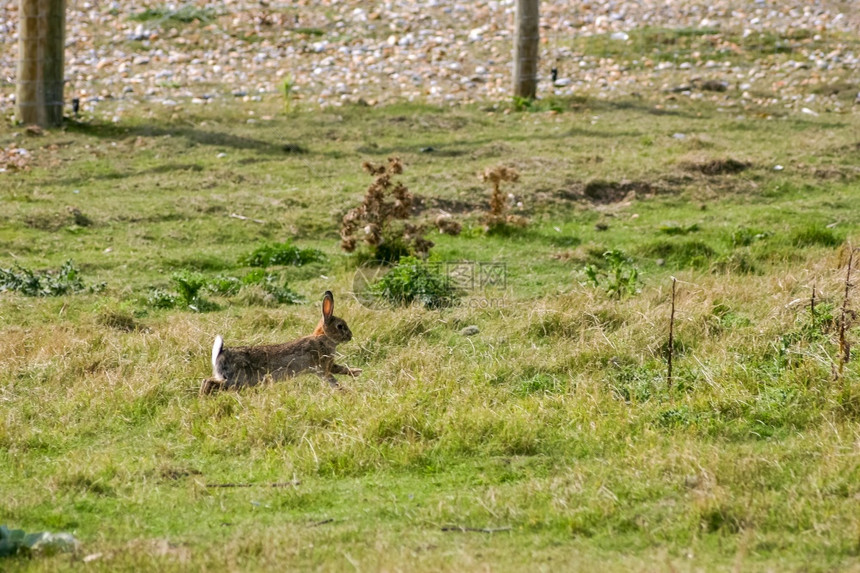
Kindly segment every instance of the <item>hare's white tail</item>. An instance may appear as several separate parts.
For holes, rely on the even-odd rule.
[[[223,345],[223,340],[220,335],[216,335],[212,350],[212,355],[213,377],[218,379],[222,378],[219,374],[217,366],[217,360],[220,355],[222,351]]]

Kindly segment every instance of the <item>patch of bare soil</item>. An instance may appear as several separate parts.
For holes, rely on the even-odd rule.
[[[708,176],[731,174],[736,174],[748,169],[753,165],[749,162],[741,161],[731,158],[724,159],[711,159],[703,161],[691,161],[682,164],[682,168],[688,171],[701,173]]]
[[[820,166],[811,169],[811,173],[815,178],[825,180],[843,180],[854,179],[860,176],[860,168],[851,166]]]
[[[514,152],[514,148],[510,144],[503,142],[492,142],[477,149],[470,154],[473,159],[507,156]]]
[[[611,204],[643,197],[652,196],[662,191],[662,187],[656,183],[645,181],[630,181],[626,180],[618,181],[593,180],[588,182],[574,182],[558,192],[560,198],[574,201],[585,200],[595,204]]]
[[[422,196],[415,194],[413,200],[413,215],[419,215],[429,210],[437,209],[453,215],[467,214],[477,210],[486,210],[490,207],[486,201],[469,201],[458,199],[453,199],[438,197],[432,197]]]

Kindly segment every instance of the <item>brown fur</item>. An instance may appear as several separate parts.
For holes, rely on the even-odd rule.
[[[307,371],[312,371],[335,388],[339,387],[334,374],[357,376],[361,373],[361,369],[353,369],[334,363],[336,346],[352,339],[352,333],[344,320],[333,315],[333,294],[327,290],[323,300],[323,317],[311,335],[287,343],[259,346],[223,347],[221,339],[217,336],[213,350],[213,377],[203,381],[200,390],[201,395],[210,393],[217,388],[226,389],[258,385],[267,375],[276,381],[292,377]]]

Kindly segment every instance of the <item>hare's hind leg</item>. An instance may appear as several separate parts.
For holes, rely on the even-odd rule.
[[[214,378],[209,378],[202,381],[199,392],[199,396],[207,395],[217,390],[221,390],[223,388],[225,381]]]

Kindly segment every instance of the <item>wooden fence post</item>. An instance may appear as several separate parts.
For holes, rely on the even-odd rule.
[[[19,46],[16,99],[18,120],[24,124],[36,124],[43,127],[53,127],[62,125],[63,114],[64,62],[65,24],[65,0],[19,0]]]
[[[536,97],[540,34],[539,27],[539,0],[517,0],[514,47],[513,82],[514,96],[523,98],[532,99]]]

